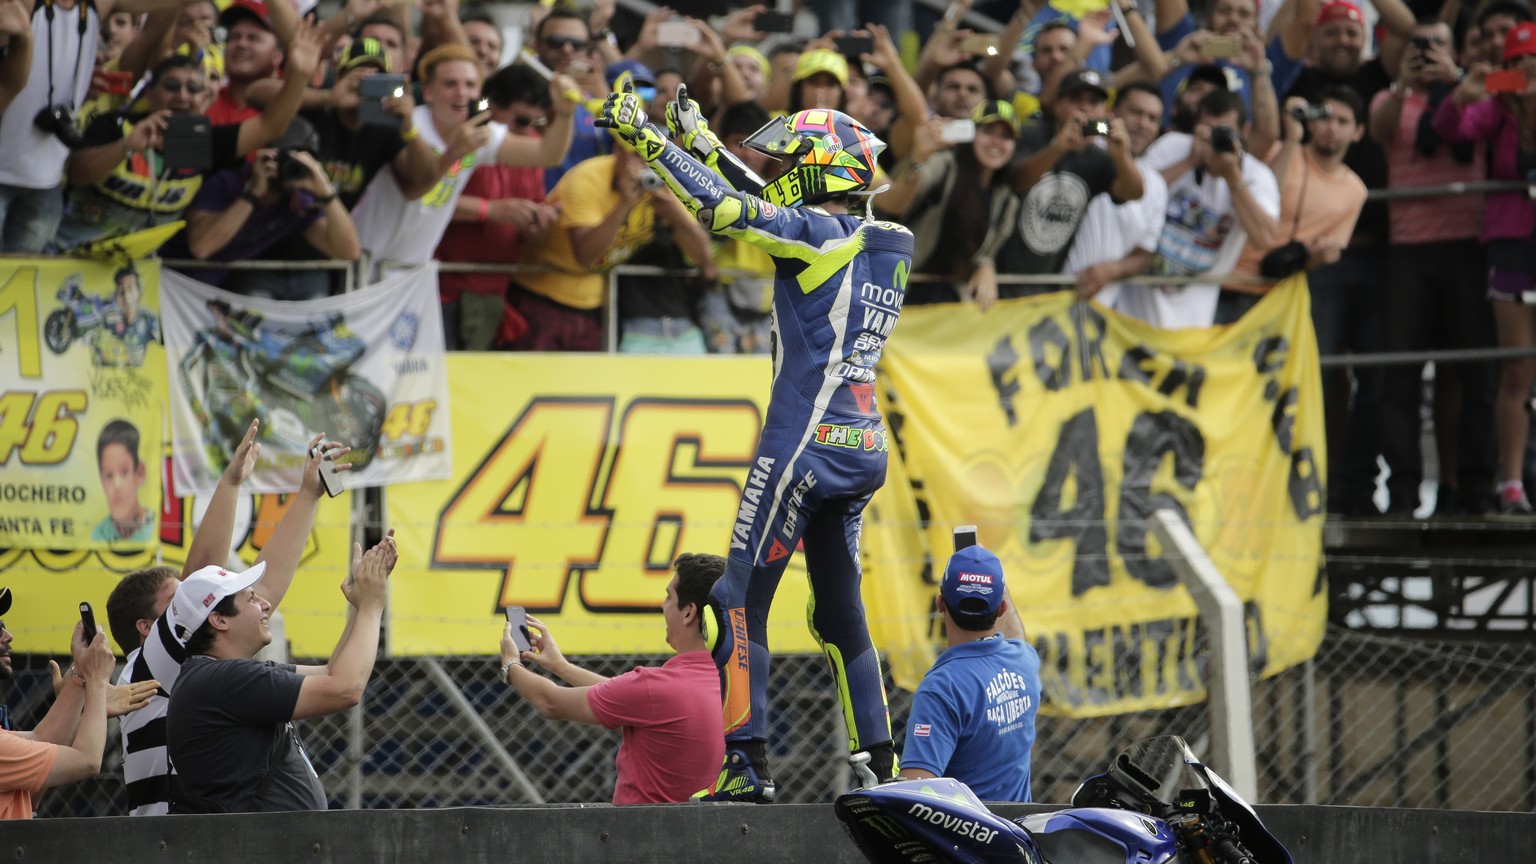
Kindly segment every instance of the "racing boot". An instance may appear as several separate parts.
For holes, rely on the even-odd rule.
[[[765,742],[760,740],[729,742],[720,774],[715,782],[708,788],[692,795],[692,800],[728,802],[759,803],[772,803],[776,796],[776,785],[768,776],[766,768]]]

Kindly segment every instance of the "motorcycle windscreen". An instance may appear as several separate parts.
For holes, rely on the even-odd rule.
[[[1223,815],[1237,826],[1240,840],[1259,864],[1293,864],[1293,860],[1288,851],[1265,827],[1254,809],[1214,771],[1200,763],[1197,769],[1208,777],[1212,794]]]
[[[891,862],[981,862],[985,864],[1045,864],[1028,833],[1016,824],[990,812],[966,785],[949,777],[889,783],[841,794],[834,803],[835,814],[867,860],[876,864]]]
[[[1208,786],[1203,774],[1190,767],[1199,763],[1182,738],[1175,736],[1158,736],[1136,742],[1116,757],[1107,772],[1113,779],[1138,795],[1164,805],[1172,805],[1181,792],[1206,790]]]

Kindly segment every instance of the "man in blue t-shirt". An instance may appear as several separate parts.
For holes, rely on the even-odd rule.
[[[982,547],[972,546],[954,553],[946,568],[938,601],[949,647],[937,660],[916,691],[910,713],[900,779],[920,779],[941,776],[963,781],[984,801],[1030,801],[1031,750],[1036,736],[1035,720],[1041,696],[1038,655],[1025,640],[1020,618],[1008,599],[1002,566],[997,556]]]

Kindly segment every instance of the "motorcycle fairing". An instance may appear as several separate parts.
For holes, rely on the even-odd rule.
[[[1293,860],[1288,851],[1265,827],[1252,807],[1214,771],[1199,763],[1194,763],[1193,767],[1205,777],[1221,811],[1228,820],[1237,826],[1239,839],[1257,861],[1267,864],[1293,864]]]
[[[1177,838],[1167,823],[1138,813],[1102,808],[1079,808],[1034,815],[1016,820],[1033,838],[1047,864],[1165,864],[1177,856]]]
[[[937,860],[983,864],[1044,864],[1032,837],[1016,823],[991,813],[965,784],[946,777],[888,783],[851,792],[838,797],[834,806],[841,823],[867,858],[872,861],[929,862]]]

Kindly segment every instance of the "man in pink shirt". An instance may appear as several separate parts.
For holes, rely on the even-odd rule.
[[[1493,314],[1485,297],[1487,269],[1481,242],[1486,202],[1482,194],[1399,199],[1389,201],[1390,243],[1387,283],[1391,298],[1382,311],[1384,352],[1487,347],[1494,342]],[[1417,23],[1392,85],[1374,96],[1370,117],[1370,135],[1386,149],[1390,189],[1444,186],[1487,179],[1484,144],[1443,140],[1429,121],[1441,103],[1450,98],[1461,76],[1450,27],[1436,20]],[[1497,387],[1497,365],[1491,362],[1440,364],[1435,379],[1435,431],[1440,471],[1436,505],[1437,515],[1480,515],[1493,509],[1492,487],[1495,471],[1494,400]],[[1390,469],[1388,514],[1407,517],[1420,507],[1422,364],[1383,369],[1380,449]]]
[[[508,622],[501,641],[502,677],[546,717],[622,729],[613,804],[684,802],[714,781],[724,757],[719,675],[706,646],[701,613],[712,587],[724,571],[726,559],[712,554],[685,554],[677,558],[661,609],[665,622],[667,643],[678,653],[660,667],[640,667],[610,679],[574,665],[562,655],[546,624],[529,615],[529,640],[533,650],[519,652]],[[565,688],[523,666],[525,662],[540,666],[572,685]]]
[[[106,741],[107,721],[107,694],[114,663],[113,653],[107,648],[105,632],[99,631],[88,644],[78,623],[70,646],[77,674],[66,680],[52,708],[32,732],[0,731],[0,819],[27,819],[33,816],[33,796],[42,790],[95,776],[100,771]],[[8,589],[0,587],[0,616],[9,610],[12,598]],[[9,646],[9,634],[0,621],[0,641]],[[6,656],[0,659],[8,673],[11,660]]]

